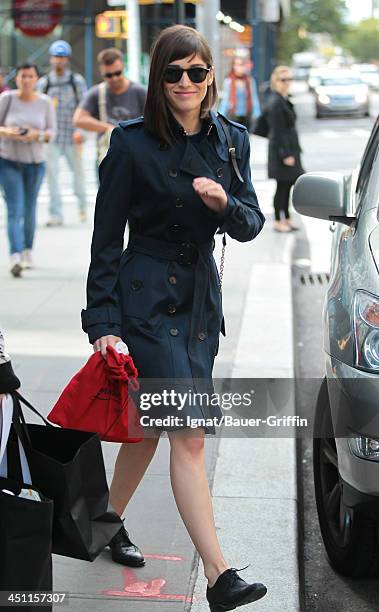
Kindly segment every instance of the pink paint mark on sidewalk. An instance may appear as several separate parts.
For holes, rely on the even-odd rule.
[[[166,580],[162,578],[158,578],[154,579],[149,582],[138,580],[133,570],[126,568],[123,570],[124,580],[124,586],[123,590],[110,589],[102,591],[102,594],[110,596],[121,597],[129,597],[134,598],[139,597],[145,599],[149,599],[170,600],[191,602],[192,598],[187,598],[186,595],[177,594],[161,593],[162,588],[166,585]]]

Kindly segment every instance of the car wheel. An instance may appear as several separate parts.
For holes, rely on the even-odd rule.
[[[327,554],[333,567],[339,572],[347,576],[358,578],[379,577],[379,547],[377,523],[344,504],[342,496],[341,480],[338,467],[338,458],[335,440],[333,436],[331,413],[326,377],[321,386],[317,402],[314,426],[315,435],[313,447],[313,459],[315,494],[320,528]]]

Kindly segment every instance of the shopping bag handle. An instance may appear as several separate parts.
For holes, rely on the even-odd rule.
[[[17,391],[13,392],[13,396],[19,400],[19,404],[21,402],[26,406],[33,412],[38,416],[39,416],[46,426],[53,427],[55,427],[50,423],[49,423],[41,413],[35,408]],[[23,414],[21,405],[19,405],[19,409],[20,419],[25,426],[26,424],[25,419]]]
[[[33,407],[18,391],[12,392],[13,404],[13,425],[17,435],[25,449],[33,447],[28,428],[28,424],[26,423],[22,408],[20,401],[21,401],[29,408],[38,416],[39,416],[46,425],[51,428],[55,427],[49,423],[38,410]]]

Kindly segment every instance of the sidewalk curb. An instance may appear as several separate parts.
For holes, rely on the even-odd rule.
[[[277,610],[288,612],[298,612],[300,608],[300,593],[298,558],[298,509],[296,451],[296,438],[221,438],[213,485],[212,494],[216,526],[222,549],[228,563],[235,567],[251,566],[241,575],[246,581],[263,581],[268,587],[267,596],[254,604],[254,610],[263,612]],[[294,370],[291,255],[294,239],[293,235],[274,237],[269,222],[265,226],[262,244],[280,245],[280,261],[257,261],[252,267],[233,370],[232,378],[289,378],[293,389]],[[208,607],[205,597],[206,581],[200,564],[194,590],[191,612],[204,612]],[[295,414],[294,392],[291,397],[290,413]],[[251,321],[258,321],[255,329]]]

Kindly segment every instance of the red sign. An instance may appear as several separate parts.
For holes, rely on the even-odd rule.
[[[44,36],[52,32],[62,18],[62,3],[58,0],[13,0],[13,8],[12,12],[14,19],[16,29],[17,28],[26,35],[36,37]]]

